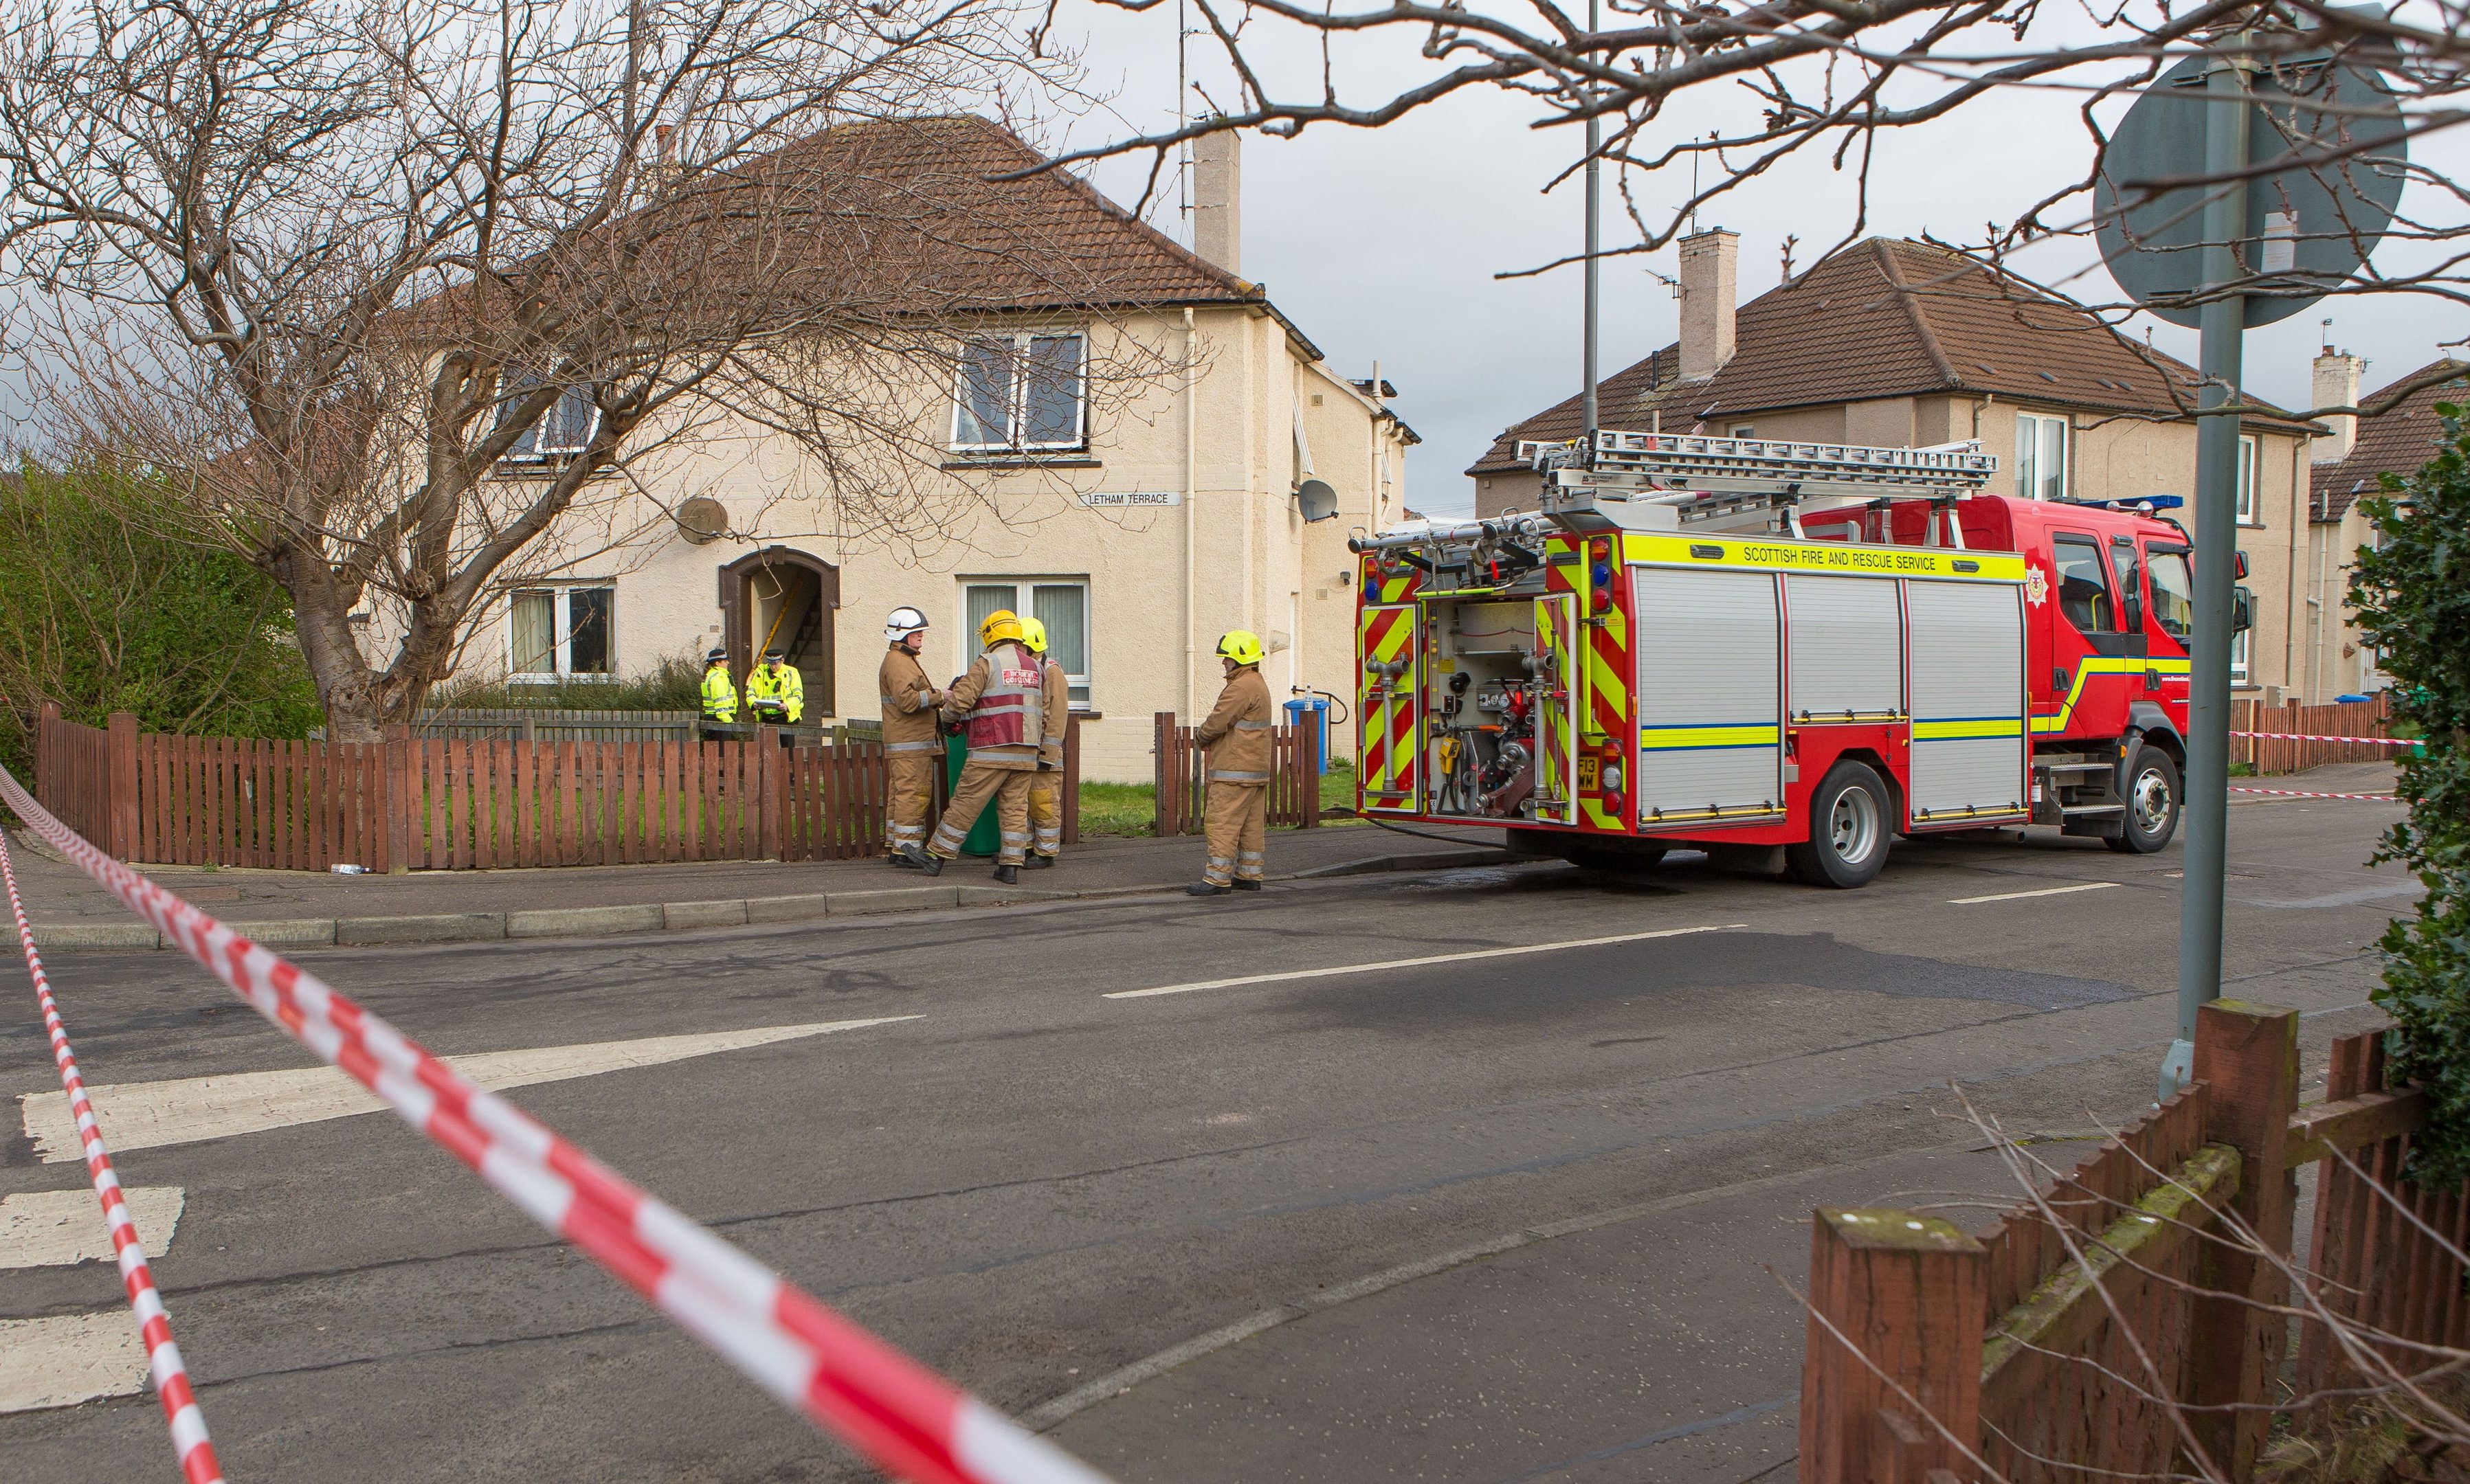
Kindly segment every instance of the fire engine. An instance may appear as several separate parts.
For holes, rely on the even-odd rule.
[[[2188,698],[2192,543],[2159,499],[2129,505],[2019,499],[1988,493],[1998,463],[1973,444],[1891,449],[1603,430],[1573,443],[1521,445],[1543,480],[1538,512],[1358,534],[1358,804],[1368,819],[1505,825],[1516,848],[1598,866],[1645,866],[1676,846],[1825,886],[1858,887],[1877,874],[1893,838],[2040,823],[2137,854],[2162,849],[2179,824]]]

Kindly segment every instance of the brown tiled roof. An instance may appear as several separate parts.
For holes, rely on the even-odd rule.
[[[2185,363],[2126,338],[2080,305],[1950,250],[1910,241],[1871,238],[1833,254],[1796,279],[1758,296],[1736,312],[1735,355],[1713,377],[1695,383],[1667,383],[1677,349],[1670,346],[1606,382],[1657,380],[1648,404],[1661,406],[1663,425],[1677,431],[1696,422],[1729,421],[1773,410],[1918,394],[1985,395],[2104,413],[2175,419],[2193,404],[2197,376]],[[1514,446],[1521,439],[1576,434],[1576,398],[1508,429],[1469,474],[1515,468]],[[2284,417],[2252,414],[2246,426],[2296,433],[2308,426]],[[1601,416],[1605,427],[1637,428],[1616,420],[1616,406],[1607,400]]]
[[[1605,428],[1644,430],[1650,429],[1661,393],[1669,390],[1678,361],[1677,346],[1669,346],[1601,381],[1598,386],[1598,421]],[[1522,440],[1555,441],[1574,439],[1582,433],[1582,395],[1575,395],[1505,429],[1487,452],[1466,472],[1472,475],[1525,468],[1516,456],[1516,444]],[[1689,420],[1685,415],[1672,430],[1685,430]]]
[[[2433,457],[2443,432],[2434,408],[2436,402],[2470,402],[2470,386],[2458,381],[2424,386],[2394,396],[2389,390],[2364,399],[2353,449],[2342,460],[2315,466],[2311,478],[2316,520],[2338,522],[2360,497],[2379,492],[2381,474],[2409,475]],[[2401,378],[2394,384],[2405,387],[2450,368],[2470,378],[2470,364],[2447,358],[2434,361]]]

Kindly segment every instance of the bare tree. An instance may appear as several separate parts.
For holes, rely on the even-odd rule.
[[[786,436],[837,523],[897,535],[952,523],[968,494],[921,475],[931,403],[953,385],[956,326],[990,307],[1112,303],[1093,266],[1008,208],[1018,191],[987,175],[1036,159],[983,120],[1072,85],[1071,61],[1040,52],[1034,5],[1005,0],[168,0],[130,7],[24,0],[0,32],[0,278],[20,293],[18,346],[49,437],[144,467],[191,493],[219,535],[284,585],[336,739],[364,740],[415,711],[508,584],[599,546],[624,546],[678,490],[646,478],[713,439]]]
[[[1507,92],[1532,104],[1532,127],[1569,132],[1568,175],[1588,158],[1577,126],[1595,120],[1602,136],[1594,157],[1617,176],[1632,233],[1602,255],[1653,252],[1680,236],[1700,207],[1809,153],[1854,176],[1859,196],[1838,246],[1865,231],[1872,157],[1889,132],[1947,125],[1991,95],[2034,88],[2075,100],[2086,135],[2083,171],[2008,220],[1987,222],[1973,240],[1948,243],[1994,260],[2033,243],[2094,231],[2094,187],[2106,180],[2127,213],[2156,203],[2164,193],[2295,170],[2342,196],[2373,173],[2404,173],[2415,189],[2386,239],[2415,244],[2401,270],[2370,269],[2349,284],[2255,263],[2212,294],[2299,287],[2340,292],[2405,290],[2470,304],[2470,196],[2444,172],[2393,157],[2470,117],[2464,97],[2470,47],[2462,0],[2401,0],[2391,8],[2300,0],[2151,0],[2136,4],[2047,7],[2037,0],[1602,0],[1600,12],[1554,0],[1190,0],[1234,90],[1186,125],[1116,138],[1063,159],[1166,151],[1202,132],[1242,128],[1289,137],[1315,124],[1378,128],[1469,92]],[[2258,94],[2331,99],[2325,106],[2274,111],[2282,147],[2240,174],[2141,177],[2108,157],[2109,134],[2124,104],[2191,58],[2241,66]],[[2364,238],[2363,224],[2348,219],[2312,230],[2317,238]],[[1411,42],[1419,58],[1402,76],[1394,44]],[[1161,0],[1099,0],[1127,11],[1147,11]],[[2328,96],[2321,80],[2337,74],[2357,82]],[[1523,270],[1542,271],[1578,259],[1575,254]]]

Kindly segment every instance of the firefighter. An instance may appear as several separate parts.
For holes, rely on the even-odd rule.
[[[1033,836],[1032,848],[1023,865],[1034,870],[1055,867],[1062,841],[1061,775],[1064,734],[1069,715],[1068,681],[1062,668],[1048,656],[1047,632],[1039,619],[1022,619],[1024,643],[1037,658],[1041,670],[1041,690],[1045,735],[1031,786],[1028,808]]]
[[[701,681],[702,719],[707,724],[734,725],[739,702],[738,691],[728,666],[726,649],[713,647],[707,655],[707,666]]]
[[[990,800],[996,805],[1000,834],[995,880],[1014,885],[1029,844],[1028,797],[1044,738],[1043,687],[1036,658],[1022,642],[1020,620],[1010,610],[996,610],[982,622],[978,634],[984,649],[971,667],[946,693],[939,711],[945,722],[965,722],[969,754],[950,801],[924,851],[906,850],[914,865],[934,876],[953,858]]]
[[[879,672],[882,728],[886,759],[886,806],[888,861],[895,868],[916,869],[919,863],[911,857],[923,846],[934,772],[945,750],[938,734],[937,708],[944,703],[945,693],[932,686],[919,661],[929,623],[917,608],[902,606],[888,614],[885,631],[890,647]]]
[[[775,648],[765,651],[761,663],[749,675],[746,688],[747,705],[757,721],[796,725],[803,716],[803,678],[800,672],[786,663],[784,651]]]
[[[1233,890],[1259,891],[1264,873],[1267,798],[1271,767],[1272,707],[1269,689],[1259,668],[1265,651],[1256,634],[1231,630],[1223,636],[1217,650],[1226,679],[1213,710],[1194,731],[1195,741],[1208,750],[1205,821],[1207,858],[1202,880],[1185,889],[1193,896],[1215,896]]]

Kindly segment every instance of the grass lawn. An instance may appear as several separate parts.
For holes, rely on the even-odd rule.
[[[1080,830],[1087,836],[1149,836],[1153,830],[1155,807],[1153,784],[1083,782],[1080,791]],[[1335,761],[1321,780],[1320,802],[1324,810],[1334,807],[1353,809],[1355,800],[1355,778],[1350,762]],[[1323,826],[1361,823],[1360,819],[1323,819]]]

